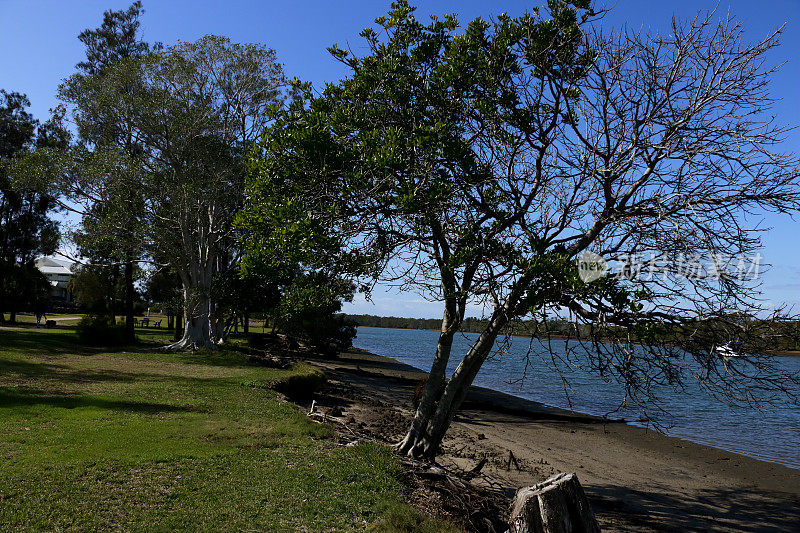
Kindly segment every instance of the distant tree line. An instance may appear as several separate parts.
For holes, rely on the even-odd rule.
[[[529,320],[517,320],[510,322],[505,331],[509,336],[552,338],[563,338],[593,340],[592,325],[561,319],[543,321]],[[800,351],[800,322],[794,321],[771,322],[766,320],[750,319],[742,319],[739,324],[754,331],[761,331],[770,346],[770,351]],[[367,314],[341,314],[341,318],[358,326],[381,328],[426,330],[439,331],[441,327],[441,319],[383,316]],[[658,342],[666,342],[680,336],[684,343],[690,343],[692,336],[699,330],[712,328],[715,323],[718,327],[724,322],[712,319],[688,324],[670,331],[665,330],[658,337]],[[466,317],[461,326],[460,333],[481,333],[488,323],[486,318]],[[635,342],[652,342],[653,338],[638,337],[634,334],[631,340]],[[622,334],[625,330],[618,328],[617,334]]]
[[[343,317],[359,326],[385,328],[429,330],[439,331],[441,327],[441,319],[435,319],[400,317],[391,316],[387,317],[367,314],[343,314]],[[555,320],[549,321],[545,324],[530,320],[518,320],[509,324],[507,330],[510,335],[520,336],[543,335],[547,333],[551,335],[574,335],[578,328],[585,328],[585,325],[563,320]],[[459,331],[470,333],[481,333],[487,325],[487,318],[465,317]]]

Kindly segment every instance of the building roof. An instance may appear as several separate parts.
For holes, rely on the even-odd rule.
[[[75,264],[68,261],[45,256],[36,259],[36,266],[43,274],[69,275],[73,275],[72,266]]]

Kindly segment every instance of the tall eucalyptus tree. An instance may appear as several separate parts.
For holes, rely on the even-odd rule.
[[[245,158],[283,103],[287,85],[274,51],[258,45],[239,45],[221,37],[207,36],[196,42],[168,48],[137,65],[145,87],[136,105],[138,116],[136,124],[146,151],[149,178],[146,190],[146,217],[151,234],[150,243],[181,277],[184,289],[186,326],[184,337],[171,347],[175,349],[212,346],[224,339],[224,317],[214,301],[212,286],[215,277],[236,268],[240,254],[233,220],[244,199]]]
[[[66,151],[42,153],[19,163],[30,180],[44,179],[67,200],[66,206],[81,205],[82,212],[103,222],[100,226],[108,231],[88,233],[100,244],[137,247],[154,258],[167,262],[183,282],[185,328],[183,337],[170,348],[175,349],[212,347],[224,340],[225,318],[214,302],[212,286],[215,277],[237,267],[240,251],[233,220],[244,199],[245,158],[285,100],[288,85],[274,51],[260,45],[232,43],[228,38],[207,35],[196,42],[163,48],[142,57],[121,58],[103,68],[102,76],[73,75],[63,86],[62,95],[73,107],[73,117],[80,127],[84,113],[100,113],[102,120],[86,121],[87,127],[99,126],[124,135],[123,145],[78,143]],[[98,228],[87,221],[83,228]]]

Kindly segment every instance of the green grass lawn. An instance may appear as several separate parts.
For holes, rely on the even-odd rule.
[[[317,531],[374,529],[396,531],[424,530],[439,531],[449,526],[424,518],[404,503],[408,489],[403,472],[387,448],[369,444],[346,448],[334,444],[331,428],[311,421],[294,404],[283,402],[269,386],[317,372],[304,364],[284,371],[246,365],[243,355],[232,350],[211,354],[164,354],[153,350],[154,344],[111,351],[78,347],[70,330],[0,329],[0,528],[17,530],[104,529],[145,530],[226,530]]]

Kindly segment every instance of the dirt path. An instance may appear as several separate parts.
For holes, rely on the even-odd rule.
[[[516,488],[538,482],[555,472],[576,472],[588,493],[604,531],[800,531],[800,471],[618,423],[605,423],[593,417],[573,414],[477,387],[470,395],[449,432],[440,461],[441,465],[468,470],[485,456],[489,462],[473,482],[502,488],[510,496]],[[314,362],[328,374],[333,389],[342,393],[344,414],[360,426],[370,427],[377,436],[390,442],[401,438],[412,413],[410,402],[416,383],[425,374],[393,360],[364,353],[345,354],[339,361]]]

